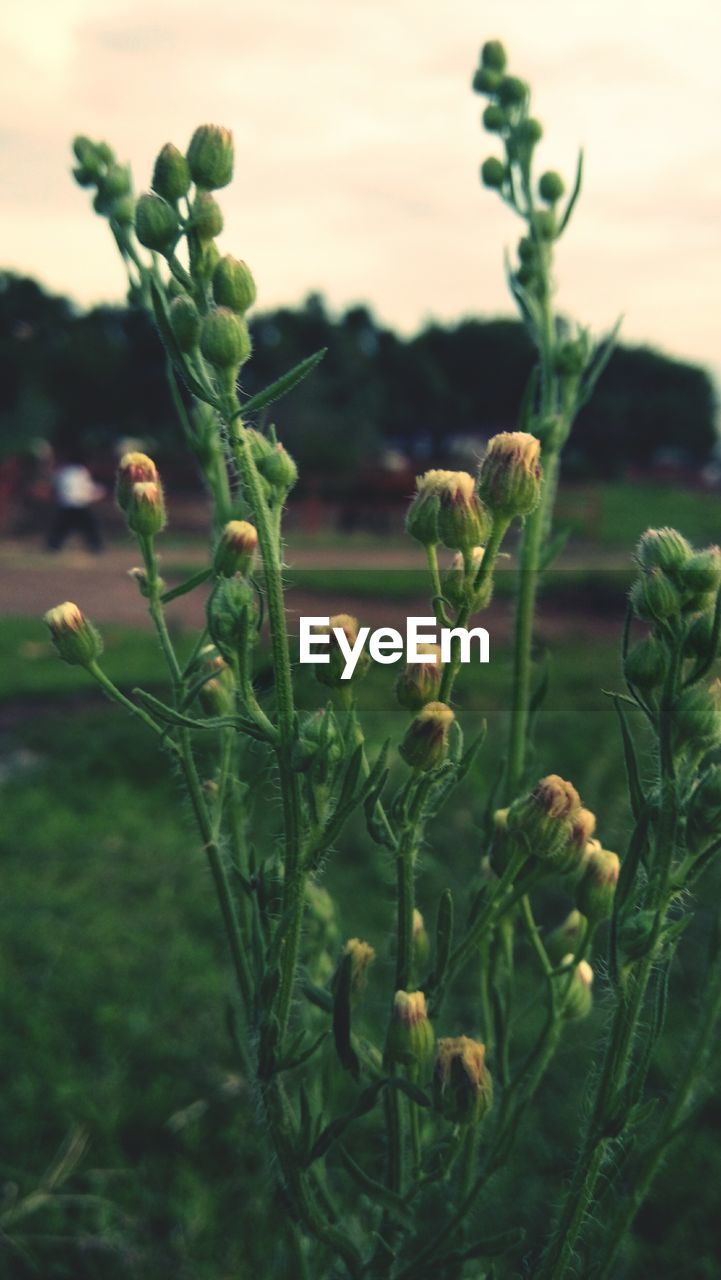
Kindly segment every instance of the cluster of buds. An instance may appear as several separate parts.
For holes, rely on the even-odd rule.
[[[453,1124],[466,1125],[477,1125],[491,1108],[493,1100],[492,1078],[485,1062],[485,1045],[466,1036],[443,1038],[438,1041],[433,1076],[433,1095],[435,1107]]]
[[[235,709],[235,684],[232,671],[222,656],[213,645],[203,646],[199,656],[199,668],[203,675],[207,677],[199,690],[199,698],[205,714],[209,716],[229,716]]]
[[[130,452],[123,455],[119,464],[116,480],[116,502],[125,515],[129,527],[140,539],[153,539],[166,525],[166,514],[163,490],[155,463],[145,454],[138,452]]]
[[[585,840],[578,834],[580,826],[584,826],[586,840],[589,836],[579,795],[574,786],[557,775],[548,775],[539,781],[532,791],[514,801],[508,810],[505,825],[508,836],[513,840],[520,841],[534,859],[561,875],[577,870],[584,855]]]
[[[553,964],[560,964],[565,956],[575,954],[586,931],[587,923],[581,911],[575,908],[567,916],[563,922],[548,934],[544,943],[547,954]]]
[[[479,498],[473,477],[468,472],[458,471],[431,470],[416,479],[417,491],[406,518],[406,528],[410,535],[426,546],[435,546],[440,542],[450,549],[471,554],[476,545],[485,543],[491,528],[490,515]]]
[[[637,617],[653,624],[662,630],[665,625],[676,623],[682,618],[691,621],[695,615],[703,615],[713,608],[716,595],[721,585],[721,549],[715,545],[696,552],[687,540],[675,530],[668,528],[649,530],[642,536],[635,553],[641,573],[631,589],[631,602]],[[696,634],[696,645],[702,634],[700,630]]]
[[[448,734],[455,717],[451,708],[443,702],[431,701],[421,708],[408,727],[399,748],[400,755],[410,767],[421,772],[426,772],[438,768],[445,762],[448,752]]]
[[[80,186],[86,188],[95,187],[96,193],[92,204],[97,213],[108,218],[117,229],[126,228],[133,223],[135,207],[132,191],[132,182],[129,168],[118,163],[110,146],[104,142],[94,142],[81,134],[73,140],[73,151],[77,164],[73,171],[73,175]]]
[[[71,602],[65,602],[50,609],[44,616],[44,620],[50,631],[52,641],[61,659],[71,665],[90,666],[100,657],[103,647],[101,636],[84,615],[77,605]]]
[[[422,660],[407,664],[397,679],[395,688],[396,696],[400,706],[410,711],[418,711],[428,703],[437,699],[440,688],[443,670],[440,647],[436,645],[429,645],[424,647]]]
[[[388,1037],[388,1052],[393,1060],[410,1066],[423,1067],[432,1057],[435,1039],[433,1029],[427,1013],[426,998],[422,991],[407,992],[402,990],[395,993],[392,1015]]]

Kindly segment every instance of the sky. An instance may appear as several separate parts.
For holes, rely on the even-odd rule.
[[[132,168],[137,189],[148,188],[155,153],[166,140],[185,148],[196,124],[212,120],[232,128],[236,143],[236,177],[220,195],[226,223],[219,247],[247,260],[256,276],[260,308],[298,303],[309,290],[321,290],[334,309],[365,301],[385,323],[411,333],[427,320],[511,314],[502,265],[504,249],[513,249],[521,228],[512,212],[478,182],[479,163],[499,146],[479,126],[483,101],[469,91],[481,41],[500,36],[509,51],[510,69],[533,85],[533,110],[545,126],[538,161],[572,179],[579,145],[586,150],[586,179],[574,219],[557,250],[558,303],[564,312],[602,333],[622,314],[625,341],[650,344],[721,372],[721,7],[716,0],[412,0],[102,0],[4,0],[0,25],[3,76],[0,85],[0,266],[36,276],[45,286],[86,304],[123,299],[124,277],[106,226],[69,176],[69,141],[76,132],[107,139]]]

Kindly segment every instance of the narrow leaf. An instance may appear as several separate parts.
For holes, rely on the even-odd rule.
[[[189,367],[186,360],[177,343],[171,327],[165,298],[156,281],[151,279],[150,285],[155,319],[163,343],[175,367],[188,388],[195,397],[217,409],[218,401],[200,382]]]
[[[561,220],[557,234],[558,238],[562,234],[569,222],[582,188],[584,155],[582,148],[579,153],[576,170],[574,185]]]
[[[439,902],[436,927],[436,944],[435,965],[433,975],[433,982],[434,986],[441,984],[445,975],[452,946],[454,923],[454,905],[451,890],[447,887],[442,894]]]
[[[187,594],[206,581],[212,576],[213,571],[210,567],[198,572],[179,585],[164,592],[160,598],[162,603],[168,603],[173,600]]]
[[[620,724],[623,742],[624,753],[631,805],[634,818],[638,821],[645,806],[645,799],[640,779],[638,764],[633,740],[628,725],[627,718],[619,697],[615,696],[614,701]]]
[[[413,1216],[411,1209],[399,1195],[369,1176],[352,1158],[344,1147],[339,1144],[338,1153],[346,1172],[350,1175],[369,1198],[381,1205],[392,1214],[402,1220],[406,1226],[412,1226]]]
[[[323,348],[302,361],[263,390],[244,403],[236,416],[245,416],[254,413],[281,398],[290,392],[306,377],[312,372],[326,354],[327,348]]]
[[[337,1054],[343,1068],[349,1071],[357,1079],[359,1075],[359,1061],[351,1043],[351,981],[352,959],[351,955],[345,955],[338,970],[333,1009],[333,1030]]]

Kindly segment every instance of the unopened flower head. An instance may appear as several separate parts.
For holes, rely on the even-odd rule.
[[[433,469],[416,478],[416,492],[406,518],[406,529],[411,536],[426,546],[436,545],[439,539],[438,531],[439,493],[441,487],[454,473],[442,470]]]
[[[641,567],[647,570],[659,569],[669,574],[674,574],[685,567],[693,555],[693,548],[686,538],[672,528],[665,527],[660,529],[649,529],[642,536],[636,548],[636,557]]]
[[[352,938],[344,945],[343,954],[351,956],[351,988],[354,995],[360,995],[366,986],[368,969],[375,959],[376,955],[374,948],[366,942],[358,938]]]
[[[260,456],[256,464],[270,497],[281,504],[294,486],[298,477],[298,471],[295,461],[281,442],[270,443],[270,448]]]
[[[557,202],[564,193],[565,185],[560,175],[554,171],[547,171],[542,174],[539,183],[539,194],[541,198],[548,203],[553,204]]]
[[[121,458],[118,468],[116,480],[116,500],[118,505],[123,511],[127,511],[133,486],[139,482],[158,482],[158,472],[154,461],[144,453],[131,451],[124,454]]]
[[[169,310],[169,319],[172,332],[181,351],[187,354],[193,353],[198,346],[201,324],[201,316],[193,300],[186,294],[182,294],[172,300]]]
[[[583,874],[576,891],[576,899],[579,910],[592,922],[599,922],[609,917],[612,913],[614,896],[620,872],[620,862],[617,854],[602,848],[593,847],[588,853]]]
[[[489,574],[480,588],[476,589],[475,581],[486,551],[483,546],[475,546],[470,555],[457,552],[454,556],[450,567],[444,574],[442,580],[442,591],[444,596],[454,608],[467,607],[471,615],[486,607],[489,603],[493,592],[493,577]]]
[[[166,523],[166,513],[162,487],[159,481],[144,481],[133,484],[130,491],[126,513],[129,528],[141,537],[151,538],[161,532]]]
[[[208,716],[229,716],[235,709],[234,681],[233,674],[225,660],[213,645],[205,647],[200,656],[204,671],[208,676],[200,691],[199,696],[203,709]]]
[[[715,602],[715,597],[721,585],[721,549],[715,545],[693,553],[680,575],[683,591],[683,604],[684,612],[692,612],[712,607]]]
[[[145,247],[165,254],[174,244],[179,232],[178,216],[175,208],[160,196],[152,193],[145,193],[138,199],[135,210],[135,229],[138,240]]]
[[[192,225],[194,230],[201,242],[210,242],[222,232],[224,223],[222,212],[220,206],[210,192],[203,191],[196,196],[192,209]]]
[[[224,127],[209,124],[200,126],[195,130],[188,148],[187,159],[192,178],[198,187],[207,190],[222,188],[230,183],[233,175],[234,153],[232,132]]]
[[[257,609],[255,594],[251,585],[245,578],[235,576],[230,578],[219,577],[208,599],[206,610],[208,632],[223,656],[229,661],[235,659],[239,651],[248,644],[254,628]]]
[[[330,617],[327,625],[317,625],[316,635],[329,635],[328,652],[330,661],[326,664],[318,664],[315,669],[316,677],[321,683],[332,688],[342,687],[345,682],[343,676],[348,661],[335,631],[342,632],[348,650],[354,650],[359,639],[359,624],[356,618],[347,614],[340,614]],[[364,675],[368,669],[370,661],[368,654],[363,650],[353,669],[350,679],[356,679]]]
[[[489,442],[488,449],[480,470],[478,484],[480,496],[494,516],[504,519],[527,515],[535,508],[540,498],[541,482],[540,444],[537,438],[525,432],[504,432],[493,437]]]
[[[221,370],[235,370],[248,360],[251,352],[251,341],[246,322],[233,311],[226,307],[218,307],[208,312],[203,318],[200,337],[200,346],[202,353],[209,363]]]
[[[77,605],[72,602],[65,602],[50,609],[44,616],[44,620],[50,631],[53,643],[59,655],[67,664],[74,665],[87,666],[96,661],[103,649],[102,640],[98,632],[88,621]]]
[[[396,1061],[410,1065],[423,1065],[432,1056],[435,1039],[433,1029],[427,1014],[426,998],[422,991],[407,992],[402,990],[396,992],[388,1041],[389,1050]]]
[[[235,258],[227,254],[219,260],[214,270],[212,283],[214,299],[217,305],[229,307],[234,311],[242,314],[252,306],[256,298],[256,286],[250,269],[244,261]]]
[[[645,692],[649,691],[662,685],[668,670],[668,661],[666,649],[653,634],[642,639],[629,649],[624,662],[624,673],[630,684]]]
[[[717,678],[708,686],[697,685],[687,689],[679,696],[674,713],[674,742],[677,749],[686,749],[697,756],[721,742],[721,681]]]
[[[254,526],[245,520],[232,520],[224,526],[215,550],[213,565],[216,574],[228,578],[237,573],[247,576],[252,570],[258,544],[258,535]]]
[[[433,1093],[435,1106],[452,1123],[466,1125],[480,1122],[492,1106],[493,1096],[492,1078],[485,1062],[485,1045],[468,1037],[463,1036],[443,1038],[438,1041],[433,1078]]]
[[[577,946],[587,926],[586,919],[578,909],[574,909],[568,915],[564,921],[545,938],[544,943],[549,958],[554,965],[560,963],[564,956],[575,954]]]
[[[445,761],[448,750],[448,732],[455,717],[452,709],[443,702],[433,701],[425,705],[417,714],[409,726],[399,749],[401,755],[408,765],[421,771],[426,771],[437,768]]]
[[[167,143],[163,147],[156,158],[153,175],[152,184],[153,190],[166,201],[172,204],[176,203],[182,196],[186,195],[190,187],[191,179],[187,161],[178,148],[171,143]]]
[[[632,607],[639,618],[654,622],[663,622],[679,614],[681,607],[681,599],[679,591],[669,576],[658,567],[643,572],[633,585],[630,596]]]
[[[396,685],[396,694],[399,704],[408,710],[416,711],[429,702],[437,699],[443,672],[440,648],[436,645],[428,645],[426,649],[426,655],[423,661],[408,664],[399,676]]]
[[[447,478],[437,486],[438,506],[437,524],[439,540],[448,548],[470,554],[477,545],[485,543],[490,532],[491,522],[488,511],[477,495],[473,478],[467,471],[447,473]]]
[[[522,840],[530,855],[545,863],[552,869],[564,873],[577,863],[579,850],[570,846],[574,822],[581,809],[580,797],[574,786],[557,775],[549,775],[539,781],[533,791],[513,802],[508,813],[508,830],[510,834]]]
[[[321,708],[302,719],[299,735],[294,743],[290,762],[296,772],[306,773],[312,770],[313,782],[321,785],[326,783],[332,769],[343,756],[342,742],[332,709]]]
[[[427,969],[430,953],[430,941],[423,916],[418,909],[414,907],[412,921],[412,971],[415,978],[419,979],[423,977]]]
[[[578,1019],[588,1015],[592,1006],[592,987],[594,975],[590,964],[583,959],[575,968],[570,987],[563,1010],[564,1016],[569,1019]],[[570,953],[562,958],[562,964],[571,964],[574,955]]]

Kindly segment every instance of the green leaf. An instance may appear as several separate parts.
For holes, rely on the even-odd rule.
[[[549,540],[541,555],[539,562],[539,573],[543,572],[550,567],[563,550],[572,531],[571,526],[566,526],[557,531],[555,535]]]
[[[245,416],[254,413],[286,395],[313,371],[326,354],[327,348],[323,348],[302,361],[263,390],[244,403],[236,416]]]
[[[350,1111],[332,1121],[321,1133],[314,1144],[309,1155],[307,1164],[311,1164],[325,1154],[330,1147],[352,1122],[366,1114],[374,1107],[378,1096],[381,1090],[387,1084],[386,1080],[382,1079],[368,1086],[359,1096],[355,1104]]]
[[[328,1034],[327,1028],[307,1047],[299,1052],[292,1051],[278,1063],[276,1071],[287,1071],[292,1070],[303,1064],[313,1056],[326,1038]]]
[[[628,726],[626,715],[621,703],[621,699],[618,695],[614,695],[614,702],[620,722],[631,805],[634,818],[638,820],[645,807],[646,803],[641,783],[634,742]]]
[[[364,1194],[377,1203],[383,1206],[388,1212],[402,1220],[406,1226],[410,1227],[413,1223],[413,1214],[410,1208],[399,1195],[369,1176],[352,1158],[344,1147],[339,1144],[338,1149],[338,1155],[346,1171],[360,1187]]]
[[[427,1094],[411,1081],[403,1077],[390,1077],[386,1082],[389,1086],[394,1088],[403,1093],[419,1106],[426,1108],[431,1108],[431,1102]]]
[[[177,586],[163,593],[160,598],[162,603],[168,603],[173,600],[187,594],[206,581],[212,576],[213,570],[209,568],[200,571]]]
[[[165,723],[191,729],[213,730],[233,727],[237,731],[241,731],[263,742],[265,737],[253,722],[243,717],[235,716],[214,717],[206,720],[197,720],[182,714],[143,690],[136,688],[132,691],[135,697]]]
[[[583,176],[584,153],[581,148],[578,157],[574,184],[557,232],[557,239],[562,234],[568,224],[581,191]]]
[[[351,993],[352,959],[351,955],[344,955],[337,973],[333,1010],[333,1030],[337,1055],[344,1069],[350,1071],[354,1078],[359,1078],[360,1065],[358,1058],[351,1044]]]
[[[616,345],[623,318],[620,317],[606,338],[597,346],[590,364],[583,375],[576,397],[576,412],[589,401],[601,376],[605,370],[610,360]]]
[[[436,926],[436,938],[435,963],[433,975],[433,986],[441,984],[444,979],[452,947],[454,923],[454,905],[451,890],[447,887],[443,892],[439,902]]]

